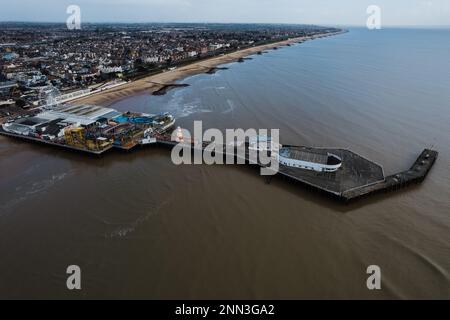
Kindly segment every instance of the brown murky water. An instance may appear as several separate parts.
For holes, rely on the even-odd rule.
[[[0,137],[0,298],[277,298],[450,298],[450,147],[450,99],[449,30],[384,30],[378,33],[354,28],[350,33],[271,52],[212,75],[200,75],[183,80],[191,87],[173,91],[161,98],[142,94],[116,103],[113,107],[151,112],[168,111],[179,117],[179,125],[191,127],[193,120],[204,120],[204,127],[233,128],[281,128],[281,143],[347,147],[383,165],[387,175],[408,168],[424,147],[436,146],[441,156],[424,184],[394,194],[378,196],[346,207],[275,177],[269,186],[256,170],[238,166],[174,166],[170,160],[170,150],[149,146],[129,153],[115,152],[96,158]],[[65,287],[67,265],[78,264],[82,270],[82,291],[70,293]],[[366,267],[373,264],[380,265],[382,273],[382,290],[376,292],[366,289]]]

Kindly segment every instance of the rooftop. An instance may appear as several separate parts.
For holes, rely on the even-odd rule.
[[[38,117],[29,117],[21,119],[15,122],[18,124],[31,127],[34,126],[48,122],[48,121],[49,120]]]
[[[54,120],[60,118],[64,119],[69,122],[79,123],[83,125],[88,125],[96,121],[100,118],[108,118],[112,115],[116,114],[114,109],[99,107],[100,106],[84,105],[79,106],[65,106],[58,108],[53,109],[55,110],[46,111],[38,115],[40,118],[44,118],[50,120]]]

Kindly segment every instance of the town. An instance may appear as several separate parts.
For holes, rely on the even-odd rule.
[[[65,24],[0,23],[0,119],[19,114],[35,107],[50,106],[123,84],[127,82],[195,61],[263,44],[277,42],[291,38],[337,32],[334,28],[294,25],[224,24],[83,24],[82,30],[68,30]]]

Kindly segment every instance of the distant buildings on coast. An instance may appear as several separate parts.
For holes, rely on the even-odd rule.
[[[0,118],[11,113],[11,101],[17,108],[24,108],[43,105],[56,96],[67,94],[80,90],[93,89],[114,79],[132,79],[138,76],[160,71],[183,63],[264,43],[279,41],[289,38],[314,35],[327,32],[335,32],[337,29],[308,26],[253,25],[163,24],[138,24],[134,25],[116,24],[85,24],[82,30],[71,31],[61,24],[0,23]]]

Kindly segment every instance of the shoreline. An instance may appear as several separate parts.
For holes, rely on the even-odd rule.
[[[195,75],[205,73],[209,73],[213,70],[221,65],[237,61],[251,55],[266,51],[300,42],[338,35],[347,32],[343,29],[342,31],[333,33],[326,33],[313,36],[303,37],[299,37],[263,45],[248,48],[234,52],[202,60],[185,65],[174,70],[164,71],[157,74],[147,76],[143,78],[121,85],[120,87],[108,89],[88,96],[72,100],[69,104],[92,104],[107,107],[129,96],[147,91],[150,95],[166,86],[171,85],[177,81]]]

